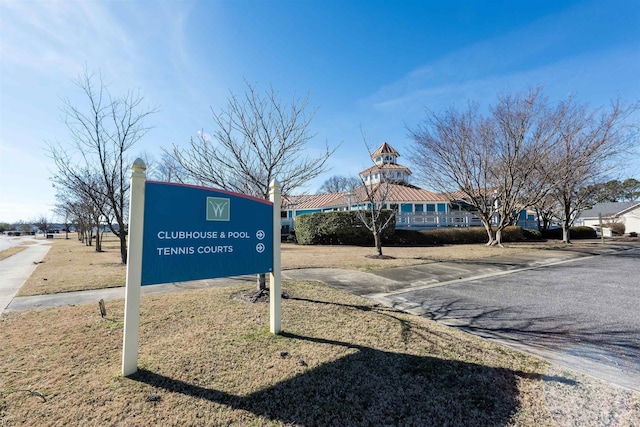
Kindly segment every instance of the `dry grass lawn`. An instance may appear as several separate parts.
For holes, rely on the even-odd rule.
[[[544,396],[544,383],[564,380],[546,376],[547,363],[427,320],[373,305],[364,299],[313,283],[284,283],[289,298],[283,300],[283,337],[268,333],[268,304],[254,304],[233,297],[247,287],[218,288],[142,298],[139,373],[130,378],[120,378],[123,301],[107,302],[108,318],[101,318],[96,306],[86,305],[3,315],[0,319],[0,379],[0,425],[56,426],[77,425],[177,426],[222,425],[455,425],[459,426],[516,425],[555,425]]]
[[[143,297],[141,311],[139,373],[127,379],[120,376],[122,348],[123,300],[107,302],[107,317],[101,319],[97,304],[2,314],[0,322],[0,426],[150,426],[214,426],[223,425],[276,426],[443,425],[458,426],[633,425],[640,417],[640,395],[608,387],[597,381],[559,369],[537,359],[428,320],[375,305],[369,301],[317,283],[284,282],[287,297],[283,301],[283,336],[268,333],[268,304],[250,303],[240,296],[253,289],[253,285],[205,289]],[[71,290],[75,286],[118,286],[124,284],[124,267],[119,264],[118,248],[106,243],[107,252],[97,253],[74,240],[56,239],[50,252],[29,281],[33,291]],[[387,267],[392,263],[364,258],[371,248],[326,247],[283,247],[283,264],[288,268],[314,267],[324,255],[323,266],[370,269]],[[391,262],[425,262],[472,253],[475,258],[497,254],[494,249],[474,245],[463,248],[387,248],[384,252],[397,258]],[[533,250],[516,246],[507,250]],[[589,399],[574,398],[588,393]]]
[[[496,247],[488,247],[483,244],[450,245],[423,247],[383,247],[383,254],[392,257],[392,259],[378,259],[366,257],[375,254],[375,248],[371,247],[346,246],[300,245],[287,243],[282,245],[282,261],[283,269],[313,268],[321,268],[326,267],[352,269],[364,271],[444,261],[479,259],[498,256],[506,253],[510,255],[524,254],[533,250],[559,249],[563,245],[553,242],[526,244],[509,244],[502,248]]]
[[[40,264],[19,291],[18,296],[38,295],[81,290],[116,287],[125,285],[126,266],[121,263],[119,248],[117,239],[112,236],[106,238],[103,247],[103,252],[96,252],[94,246],[89,247],[78,241],[74,233],[67,240],[61,234],[53,240],[52,246]]]

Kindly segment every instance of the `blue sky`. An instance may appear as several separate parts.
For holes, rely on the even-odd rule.
[[[319,107],[311,128],[317,134],[309,148],[310,152],[341,144],[331,162],[334,167],[300,192],[314,192],[328,176],[353,175],[371,165],[361,134],[362,129],[373,149],[386,140],[403,154],[410,143],[405,126],[415,126],[423,116],[425,107],[437,111],[452,105],[464,107],[469,99],[485,105],[493,103],[498,93],[525,90],[528,86],[543,85],[552,102],[573,94],[596,108],[619,96],[628,101],[640,100],[640,1],[356,1],[340,0],[256,1],[30,1],[0,0],[0,222],[10,222],[48,215],[56,199],[49,178],[53,172],[45,150],[47,141],[64,140],[69,136],[61,120],[61,96],[80,101],[78,90],[71,81],[86,67],[101,71],[114,96],[138,88],[147,102],[160,110],[146,122],[154,127],[132,151],[133,157],[143,152],[157,156],[172,144],[185,145],[200,130],[214,132],[210,109],[223,107],[230,91],[240,94],[244,92],[244,79],[266,90],[271,84],[284,99],[309,94],[311,107]],[[631,158],[625,177],[640,177],[640,158]]]

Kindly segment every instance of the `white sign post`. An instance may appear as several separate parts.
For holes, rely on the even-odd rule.
[[[137,372],[138,339],[139,327],[141,282],[142,274],[142,252],[144,217],[144,203],[146,175],[146,164],[139,158],[133,163],[131,176],[130,195],[127,260],[123,344],[122,375],[127,376]]]
[[[281,190],[280,183],[274,179],[270,184],[270,200],[273,204],[273,269],[269,277],[269,286],[270,294],[269,298],[270,304],[270,332],[278,335],[281,331],[281,247],[280,243],[281,227],[280,211],[281,203]]]

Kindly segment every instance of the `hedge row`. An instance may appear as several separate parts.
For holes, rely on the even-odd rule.
[[[487,233],[484,227],[461,227],[459,228],[440,228],[429,230],[396,230],[394,237],[387,243],[393,245],[405,245],[409,246],[451,244],[487,243],[488,239]],[[502,242],[509,242],[529,240],[535,240],[539,238],[529,230],[525,230],[520,227],[512,226],[503,230],[502,235]]]
[[[455,244],[486,243],[488,239],[486,231],[483,227],[469,227],[467,228],[443,228],[428,230],[396,230],[395,236],[386,244],[397,245],[416,245]],[[502,237],[502,242],[509,242],[543,240],[547,239],[552,240],[562,240],[562,230],[558,229],[546,230],[542,232],[534,229],[524,229],[518,226],[510,226],[503,230]],[[570,235],[571,239],[589,239],[596,238],[595,230],[590,227],[580,226],[570,227]]]
[[[373,234],[366,227],[358,217],[358,211],[336,211],[334,212],[316,213],[297,216],[295,219],[295,235],[298,243],[308,245],[317,244],[340,245],[366,245],[374,243]],[[385,229],[382,236],[383,242],[393,236],[395,229],[395,221],[392,220],[390,226]],[[381,221],[385,221],[394,212],[385,210],[381,212]]]
[[[366,245],[373,244],[373,236],[357,216],[357,211],[338,211],[334,212],[307,214],[295,217],[295,235],[298,243],[308,245],[318,244],[335,245]],[[383,233],[383,245],[411,246],[430,245],[486,243],[488,239],[486,231],[483,227],[440,228],[427,230],[395,230],[394,221]],[[510,242],[540,240],[562,240],[562,229],[554,229],[542,231],[527,229],[517,226],[511,226],[504,229],[502,233],[502,242]],[[570,229],[571,239],[589,239],[596,238],[595,230],[591,227],[577,226]],[[393,215],[392,211],[383,211],[384,216]]]
[[[597,237],[595,229],[591,227],[587,226],[577,226],[569,228],[570,234],[570,239],[592,239]],[[562,240],[562,228],[554,228],[556,229],[544,230],[541,232],[543,237],[546,239],[555,240]]]

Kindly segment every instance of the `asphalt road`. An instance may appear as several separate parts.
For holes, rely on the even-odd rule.
[[[632,249],[519,272],[474,280],[452,283],[386,296],[395,302],[415,307],[412,311],[438,321],[456,326],[483,337],[497,340],[507,345],[542,356],[553,361],[620,385],[640,390],[640,248]]]

